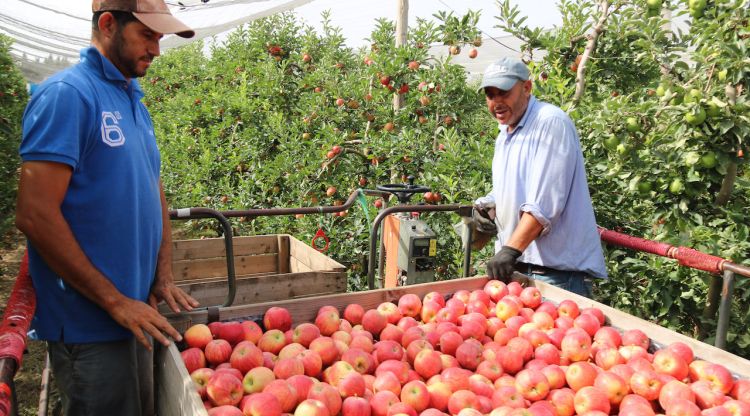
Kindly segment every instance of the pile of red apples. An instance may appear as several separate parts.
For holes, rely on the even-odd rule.
[[[556,304],[543,300],[538,288],[489,280],[483,289],[456,292],[448,299],[435,291],[423,297],[406,293],[397,303],[385,302],[370,311],[355,303],[341,311],[332,306],[321,307],[314,322],[294,325],[288,309],[270,307],[263,317],[264,332],[253,320],[192,325],[183,335],[187,348],[180,353],[209,415],[293,416],[443,416],[520,415],[553,416],[585,415],[750,416],[750,380],[736,379],[726,367],[695,358],[689,345],[677,342],[649,353],[650,339],[639,329],[618,330],[606,324],[601,309],[580,307],[569,299]]]

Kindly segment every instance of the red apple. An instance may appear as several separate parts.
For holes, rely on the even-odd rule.
[[[710,382],[703,380],[699,380],[688,385],[695,396],[695,402],[699,405],[701,409],[705,409],[721,405],[730,398],[719,391],[712,390]]]
[[[334,332],[338,331],[340,323],[340,317],[338,312],[335,308],[319,312],[315,319],[315,324],[319,329],[321,335],[326,336],[331,336]]]
[[[573,362],[586,360],[590,357],[591,339],[589,335],[585,331],[578,329],[579,330],[572,329],[567,331],[561,342],[561,351],[563,356]]]
[[[282,408],[277,398],[273,394],[261,392],[257,393],[251,394],[245,402],[242,408],[244,415],[249,416],[280,416],[282,413]]]
[[[375,393],[370,401],[373,416],[387,416],[389,408],[394,405],[400,402],[399,397],[392,392],[387,390],[383,390]]]
[[[244,392],[242,384],[235,376],[225,373],[215,373],[209,380],[206,387],[208,397],[214,405],[218,406],[227,405],[237,405],[240,401]]]
[[[404,350],[402,346],[394,341],[390,340],[383,340],[385,341],[380,341],[374,346],[374,350],[373,355],[377,362],[381,363],[388,360],[401,360],[404,355]]]
[[[204,354],[207,362],[214,366],[229,360],[232,353],[232,348],[229,342],[223,339],[217,339],[209,342],[205,347]]]
[[[219,328],[219,338],[228,341],[231,346],[234,346],[241,341],[245,340],[245,331],[241,323],[236,321],[229,322],[224,322]]]
[[[442,371],[442,363],[439,352],[429,349],[425,349],[417,353],[414,360],[413,365],[416,372],[422,377],[426,379],[438,374]],[[421,411],[419,410],[415,408],[415,410]]]
[[[185,350],[180,353],[184,364],[188,372],[191,373],[197,369],[202,368],[206,366],[206,359],[203,351],[199,348],[195,347],[192,347]]]
[[[689,370],[687,362],[676,352],[667,348],[668,349],[662,349],[655,352],[653,358],[653,368],[659,373],[667,374],[672,376],[679,380],[687,378]]]
[[[426,409],[430,403],[430,394],[426,385],[421,381],[416,380],[414,381],[410,381],[403,385],[400,396],[401,402],[410,405],[415,411],[420,412]]]
[[[336,415],[340,412],[342,405],[342,399],[337,389],[325,382],[321,382],[313,384],[308,393],[308,399],[313,399],[321,401],[328,409],[331,415]]]
[[[475,370],[482,360],[482,345],[477,341],[472,339],[468,339],[458,346],[456,353],[456,357],[461,366],[470,370]]]
[[[374,335],[378,335],[385,327],[388,322],[387,318],[380,312],[376,309],[370,309],[365,312],[362,318],[362,324],[365,330],[366,330]]]
[[[638,329],[631,329],[623,332],[621,337],[623,346],[633,345],[642,347],[644,350],[648,350],[650,341],[647,335],[642,331]]]
[[[292,413],[297,404],[297,393],[293,386],[284,380],[276,379],[268,383],[263,389],[263,393],[269,393],[275,396],[281,406],[282,411],[285,413]]]
[[[271,353],[277,355],[286,344],[286,340],[285,335],[281,330],[277,329],[272,329],[266,331],[261,337],[258,342],[258,346],[262,351]]]
[[[569,386],[576,392],[584,387],[593,385],[598,373],[595,367],[590,363],[583,361],[579,361],[570,364],[567,368],[565,374],[566,380]]]
[[[344,313],[343,317],[347,320],[353,325],[361,324],[364,313],[364,309],[361,305],[357,304],[350,304],[344,309]]]
[[[242,381],[244,391],[246,394],[250,394],[260,392],[272,381],[275,379],[274,371],[266,367],[255,367],[246,373]]]
[[[366,383],[363,375],[355,371],[348,373],[341,378],[336,385],[342,398],[353,397],[363,397],[366,389]]]
[[[332,416],[325,404],[318,400],[312,399],[305,399],[297,406],[294,412],[294,416]]]
[[[208,326],[204,324],[194,324],[184,332],[183,337],[188,347],[202,349],[214,338]]]
[[[205,399],[207,396],[207,384],[214,372],[215,371],[211,369],[206,367],[197,369],[190,373],[190,376],[195,386],[198,393],[201,397],[201,399]]]
[[[237,407],[232,405],[223,405],[221,406],[213,407],[210,409],[208,409],[208,416],[244,416],[243,412]]]
[[[525,306],[533,309],[539,306],[542,301],[542,297],[539,289],[533,286],[530,286],[523,289],[519,295],[520,298]]]
[[[244,335],[244,340],[250,341],[257,345],[258,341],[262,335],[263,331],[257,323],[251,320],[246,320],[241,322],[242,327]]]
[[[577,391],[574,398],[574,407],[577,414],[582,415],[589,413],[587,412],[598,411],[602,412],[606,415],[609,414],[611,406],[606,393],[592,386],[586,386]]]
[[[664,384],[659,378],[655,372],[647,371],[637,371],[630,377],[630,386],[633,392],[634,393],[648,400],[656,400],[659,396],[659,394]]]
[[[368,400],[362,397],[348,397],[343,400],[342,409],[342,416],[370,416],[372,411],[370,404]]]
[[[337,360],[339,356],[339,352],[333,339],[325,336],[321,336],[310,343],[309,349],[318,353],[322,361],[323,366],[325,367],[330,365]]]
[[[287,309],[280,307],[270,307],[264,315],[263,322],[266,330],[277,329],[283,332],[291,328],[292,322],[291,314]]]
[[[420,316],[421,311],[422,303],[421,299],[415,294],[410,293],[402,296],[398,301],[398,308],[400,312],[403,316],[416,317]]]
[[[298,343],[307,348],[309,347],[310,343],[321,335],[320,329],[316,325],[309,323],[301,323],[295,327],[292,333],[292,342]]]
[[[516,374],[516,390],[526,399],[532,402],[545,399],[550,389],[549,383],[545,375],[541,371],[537,370],[524,369]]]
[[[453,415],[457,415],[462,409],[466,408],[479,409],[479,401],[475,393],[468,390],[459,390],[454,392],[449,399],[448,406],[449,413]]]

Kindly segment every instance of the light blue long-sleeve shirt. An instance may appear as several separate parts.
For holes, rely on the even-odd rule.
[[[502,126],[496,141],[492,169],[492,191],[486,196],[478,199],[476,203],[495,202],[497,231],[496,252],[509,240],[523,213],[528,211],[543,227],[542,232],[524,251],[519,261],[560,270],[582,271],[594,277],[607,278],[607,272],[588,188],[582,153],[576,128],[567,114],[556,106],[542,102],[531,96],[525,113],[512,133],[507,133],[507,126]]]

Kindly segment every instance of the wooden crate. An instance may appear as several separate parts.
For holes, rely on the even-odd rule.
[[[290,235],[281,234],[260,236],[238,237],[233,238],[233,248],[236,282],[236,294],[233,305],[240,305],[318,295],[345,292],[347,288],[347,278],[344,266]],[[173,241],[173,271],[176,284],[202,303],[201,307],[223,305],[227,295],[227,272],[225,242],[223,238],[194,240]],[[161,311],[166,311],[165,305]]]
[[[373,308],[385,301],[397,301],[403,294],[414,293],[421,297],[433,291],[448,295],[462,289],[471,290],[483,287],[488,279],[481,277],[475,277],[448,281],[420,284],[411,286],[360,292],[311,297],[304,299],[288,300],[222,308],[219,314],[220,320],[256,319],[272,306],[286,307],[291,313],[295,324],[313,321],[319,308],[325,305],[332,305],[342,311],[349,303],[359,303],[366,309]],[[677,341],[683,342],[691,347],[698,358],[721,364],[730,370],[736,377],[750,378],[750,361],[714,347],[586,298],[539,281],[532,281],[528,283],[537,286],[545,299],[557,303],[567,299],[573,300],[581,307],[597,307],[603,311],[607,320],[607,324],[620,329],[639,329],[645,332],[656,347],[661,347]],[[158,388],[157,405],[160,416],[194,415],[207,415],[196,392],[192,387],[190,379],[175,346],[157,349],[157,358],[158,362],[156,380]],[[204,310],[178,315],[170,315],[169,320],[181,333],[193,323],[207,323],[207,315]]]

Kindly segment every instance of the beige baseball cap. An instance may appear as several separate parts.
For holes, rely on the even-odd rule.
[[[174,34],[186,38],[190,38],[194,36],[195,32],[179,20],[172,15],[168,7],[163,0],[92,0],[92,12],[105,11],[117,11],[132,12],[135,17],[142,23],[150,29],[163,34]]]

